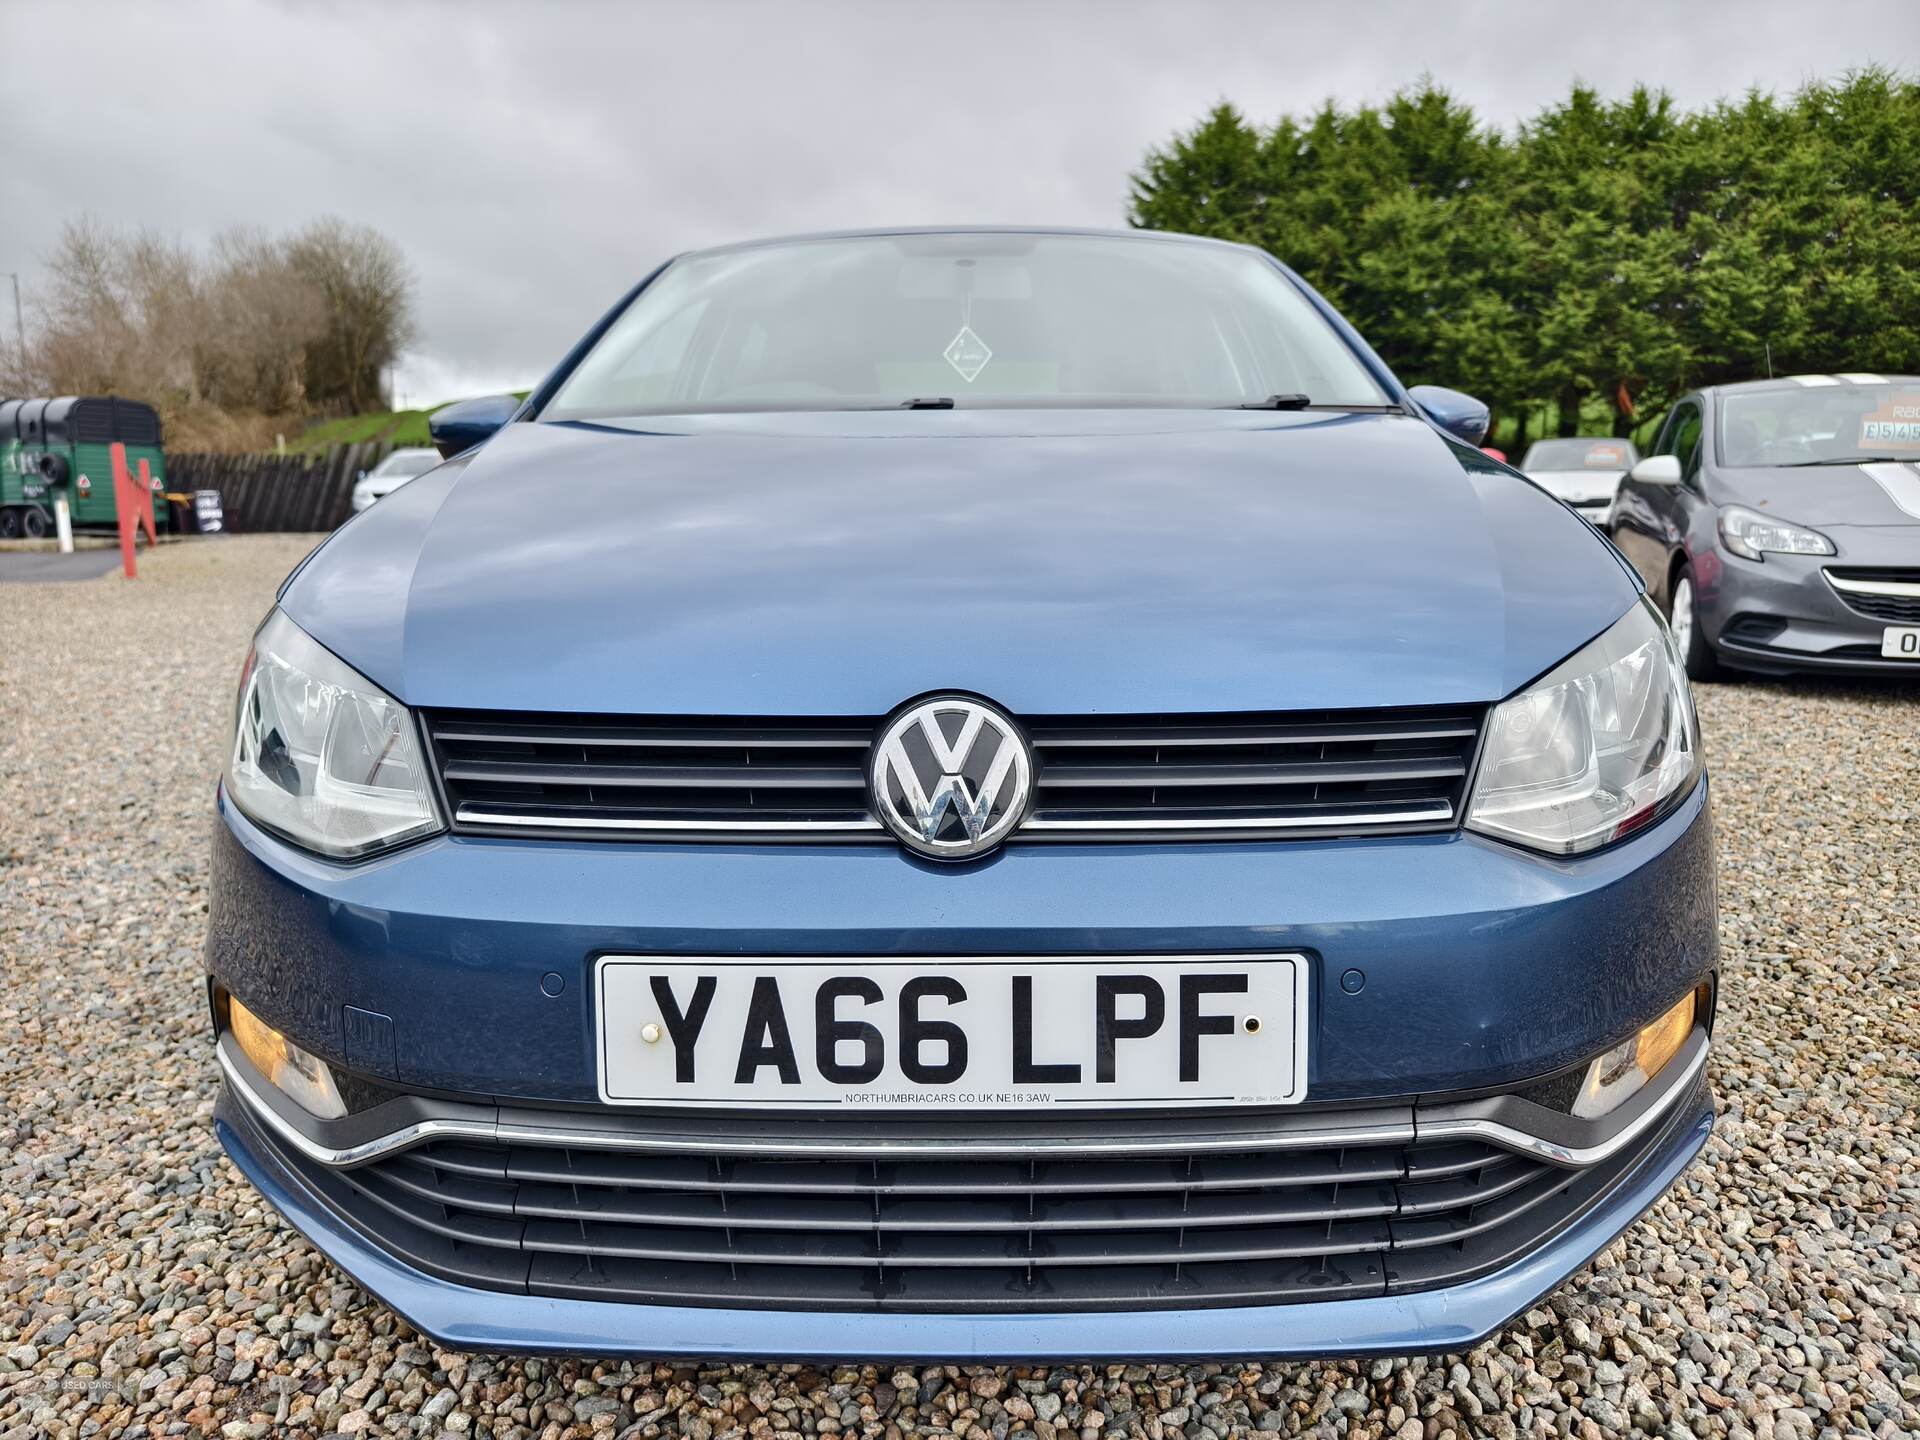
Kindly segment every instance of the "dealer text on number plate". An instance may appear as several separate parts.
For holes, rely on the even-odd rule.
[[[1076,958],[856,958],[817,960],[603,956],[594,964],[600,1093],[607,1103],[751,1108],[760,1106],[982,1109],[1290,1105],[1306,1098],[1308,966],[1301,954]]]

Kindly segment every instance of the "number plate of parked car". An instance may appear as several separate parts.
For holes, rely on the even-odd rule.
[[[1890,626],[1883,631],[1882,654],[1885,658],[1920,660],[1920,626]]]
[[[827,959],[601,957],[596,966],[600,1090],[607,1102],[657,1105],[940,1106],[971,1108],[1287,1105],[1306,1096],[1307,962],[1300,954],[1171,957]]]

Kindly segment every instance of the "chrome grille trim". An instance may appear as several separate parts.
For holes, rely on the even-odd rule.
[[[1852,593],[1908,597],[1920,597],[1920,582],[1876,580],[1870,581],[1852,577],[1844,577],[1828,569],[1825,574],[1830,584],[1842,591]]]
[[[1233,819],[1144,819],[1135,820],[1052,819],[1037,815],[1027,821],[1023,828],[1030,831],[1113,830],[1170,831],[1184,830],[1317,828],[1324,829],[1331,823],[1358,826],[1399,826],[1451,821],[1454,813],[1451,804],[1442,802],[1423,809],[1357,815],[1332,822],[1327,814],[1290,818],[1248,817]]]
[[[1462,813],[1486,707],[1455,705],[1418,709],[1016,718],[1032,747],[1035,797],[1012,842],[1241,840],[1448,830]],[[722,842],[873,843],[889,833],[871,810],[866,773],[880,721],[855,718],[611,717],[427,710],[422,717],[442,795],[457,831],[468,834]]]
[[[557,828],[672,834],[684,832],[737,831],[747,834],[774,832],[779,833],[880,832],[884,828],[875,819],[781,821],[769,820],[733,821],[661,819],[649,820],[615,817],[584,817],[539,813],[506,813],[463,804],[456,812],[457,823],[478,826]]]

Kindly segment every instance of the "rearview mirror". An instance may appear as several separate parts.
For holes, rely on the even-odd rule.
[[[1442,430],[1472,446],[1479,446],[1485,438],[1489,426],[1490,414],[1488,407],[1470,395],[1444,387],[1429,385],[1411,387],[1409,394],[1431,421]]]
[[[429,416],[429,430],[433,445],[443,458],[453,458],[486,440],[510,419],[523,402],[509,394],[483,397],[462,401],[444,407]]]
[[[1678,456],[1663,454],[1646,457],[1636,463],[1629,472],[1629,478],[1638,482],[1656,485],[1678,485],[1682,479],[1682,469]]]

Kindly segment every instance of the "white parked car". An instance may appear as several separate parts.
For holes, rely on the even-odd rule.
[[[1538,440],[1529,447],[1519,467],[1528,477],[1565,502],[1593,524],[1603,530],[1608,527],[1614,499],[1624,477],[1640,457],[1631,440],[1601,437]]]
[[[377,500],[419,475],[437,466],[442,458],[434,448],[400,448],[387,455],[372,471],[362,471],[352,492],[351,507],[356,514],[365,510]]]

